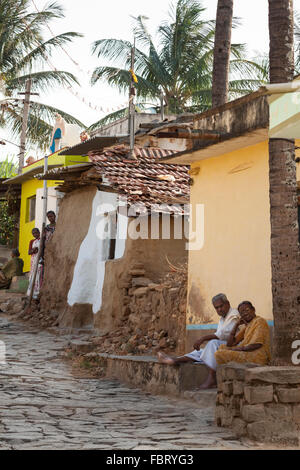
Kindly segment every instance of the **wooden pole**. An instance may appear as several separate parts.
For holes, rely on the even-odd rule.
[[[30,106],[30,99],[31,95],[38,95],[38,93],[32,93],[31,90],[32,83],[32,79],[28,79],[26,82],[26,86],[25,93],[23,92],[18,94],[24,95],[23,94],[25,95],[24,101],[23,116],[20,142],[19,165],[18,172],[20,175],[24,166],[24,160],[26,145],[26,135],[27,131],[29,114]]]
[[[20,175],[24,166],[24,160],[26,141],[26,134],[27,130],[29,113],[31,89],[32,82],[31,78],[26,81],[26,87],[24,103],[23,114],[22,128],[21,132],[20,143],[19,164],[18,172]]]
[[[135,41],[134,39],[134,44],[131,50],[131,79],[130,88],[129,111],[129,124],[130,146],[130,150],[129,157],[130,159],[134,159],[135,131],[135,84],[133,76],[134,71],[135,55]]]
[[[164,94],[162,89],[160,95],[161,110],[160,108],[161,117],[161,121],[164,121]]]

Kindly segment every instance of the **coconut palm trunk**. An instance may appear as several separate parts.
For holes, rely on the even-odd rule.
[[[273,298],[274,332],[273,360],[274,364],[292,364],[292,345],[295,340],[300,340],[300,262],[298,236],[297,195],[296,167],[295,158],[295,146],[294,141],[278,139],[270,139],[269,146],[269,164],[271,232],[272,291]],[[281,83],[293,80],[294,70],[293,0],[269,0],[270,61],[270,83]]]
[[[222,105],[228,101],[229,77],[229,70],[231,47],[232,24],[233,14],[233,0],[218,0],[216,26],[214,52],[212,94],[212,106],[214,107]]]

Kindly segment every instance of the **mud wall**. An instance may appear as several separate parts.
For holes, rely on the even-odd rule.
[[[164,318],[162,309],[163,301],[153,301],[154,307],[146,307],[143,301],[137,301],[132,294],[139,286],[139,281],[146,289],[148,284],[159,284],[170,270],[167,258],[175,265],[187,262],[186,239],[174,239],[173,232],[173,221],[171,217],[171,239],[165,240],[140,239],[134,240],[128,237],[123,258],[106,262],[105,271],[105,277],[102,294],[102,307],[94,316],[91,304],[75,304],[72,308],[68,303],[67,299],[72,282],[74,270],[80,247],[88,232],[91,218],[93,201],[97,190],[91,187],[75,191],[65,196],[61,202],[59,216],[56,231],[45,252],[45,278],[41,296],[41,310],[50,312],[53,318],[57,319],[60,327],[81,328],[87,326],[94,326],[99,333],[103,335],[111,332],[127,323],[129,315],[132,313],[141,318],[141,326],[150,325],[153,314],[160,310],[160,317],[156,320],[157,328],[166,329],[170,322]],[[168,310],[172,311],[177,302],[174,290],[170,299]],[[154,297],[165,295],[157,291],[149,289],[147,295]],[[185,324],[185,309],[181,303],[182,314]],[[137,322],[132,322],[135,328],[139,329]],[[130,311],[129,303],[133,304]],[[153,302],[148,299],[146,303]],[[132,278],[136,279],[132,284]]]
[[[68,293],[72,282],[74,269],[78,254],[81,244],[86,236],[89,226],[92,208],[92,203],[96,192],[96,188],[91,187],[78,190],[66,195],[61,201],[59,215],[55,232],[45,251],[45,267],[44,282],[41,294],[41,309],[45,311],[51,311],[52,315],[58,318],[60,326],[81,327],[93,323],[92,307],[88,305],[76,305],[72,308],[68,306],[67,301]]]
[[[140,239],[134,240],[130,238],[127,239],[125,253],[122,259],[109,261],[106,264],[105,280],[103,288],[103,302],[102,307],[95,317],[95,327],[102,333],[107,333],[112,330],[121,326],[128,315],[128,309],[129,297],[131,293],[130,289],[137,287],[147,287],[148,284],[154,283],[159,284],[170,270],[167,258],[175,265],[181,264],[187,262],[188,253],[185,249],[186,242],[185,239],[175,240],[173,236],[173,220],[171,220],[171,239],[167,240]],[[141,307],[140,316],[146,315],[143,307]],[[134,287],[132,284],[132,278],[139,278],[135,282]],[[161,219],[160,221],[160,234],[161,232]]]

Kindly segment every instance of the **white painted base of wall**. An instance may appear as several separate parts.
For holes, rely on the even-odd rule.
[[[94,315],[99,311],[102,305],[102,293],[105,276],[105,265],[109,256],[110,236],[109,238],[111,218],[107,214],[117,210],[118,198],[117,194],[102,192],[98,191],[94,197],[90,225],[87,235],[81,245],[75,267],[72,284],[68,294],[68,303],[71,307],[77,304],[92,304]],[[126,216],[118,216],[118,228],[116,241],[115,260],[124,257],[127,232],[128,220]]]

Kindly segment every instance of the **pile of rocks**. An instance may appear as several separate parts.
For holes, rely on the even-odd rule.
[[[24,309],[26,300],[26,297],[22,295],[10,294],[4,294],[6,295],[0,297],[0,312],[2,312],[9,315],[17,315],[21,314]]]
[[[30,308],[27,307],[28,299],[26,295],[7,292],[0,295],[0,311],[8,315],[16,316],[19,319],[26,321],[30,321],[33,325],[45,328],[56,326],[58,326],[58,314],[55,314],[52,310],[51,312],[47,311],[41,309],[40,305],[34,301],[32,301]]]
[[[171,351],[175,351],[177,343],[176,338],[170,338],[166,330],[155,331],[151,330],[148,335],[145,335],[143,331],[138,328],[134,329],[129,327],[125,327],[117,330],[113,333],[109,333],[105,335],[91,338],[97,352],[103,352],[111,354],[118,354],[122,355],[129,354],[150,354],[159,350],[163,349]]]
[[[184,351],[185,335],[186,309],[187,275],[186,267],[170,272],[158,283],[146,277],[146,273],[141,264],[137,264],[127,272],[126,277],[122,279],[122,287],[125,291],[124,303],[120,325],[111,333],[93,339],[99,352],[123,354],[148,354],[155,353],[159,350],[180,353]]]
[[[58,316],[58,312],[57,314],[53,311],[46,311],[40,308],[40,304],[36,303],[37,302],[32,301],[30,308],[25,308],[17,317],[25,321],[29,321],[32,325],[37,326],[43,328],[56,327],[59,325]]]
[[[239,364],[231,363],[220,367],[217,371],[218,391],[216,411],[216,421],[219,426],[232,428],[238,437],[245,436],[261,442],[279,442],[296,445],[300,445],[300,367],[271,367],[267,366],[263,367],[253,364]]]

